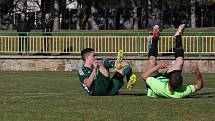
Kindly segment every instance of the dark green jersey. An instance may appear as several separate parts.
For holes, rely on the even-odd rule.
[[[90,74],[91,75],[93,68],[93,67],[88,68],[90,67],[81,66],[83,67],[79,68],[79,73],[78,71],[79,79],[83,87],[89,95],[105,95],[107,94],[107,90],[109,85],[109,77],[105,77],[100,71],[97,71],[96,76],[95,74],[93,82],[92,84],[90,88],[89,88],[84,84],[84,80],[88,78],[89,78]]]
[[[92,72],[93,68],[90,68],[83,66],[80,68],[79,67],[79,71],[78,69],[79,73],[78,71],[79,79],[83,87],[86,91],[89,95],[91,90],[92,89],[90,89],[84,84],[84,80],[88,78],[89,78],[89,77]]]

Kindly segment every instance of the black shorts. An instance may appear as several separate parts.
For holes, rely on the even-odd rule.
[[[161,74],[163,73],[157,73],[159,74],[155,76],[151,76],[155,78],[156,78],[160,76],[167,77],[165,78],[170,78],[171,75],[177,72],[181,73],[183,71],[179,70],[175,70],[171,71],[172,72]]]
[[[183,71],[181,70],[174,70],[168,73],[164,73],[163,76],[167,78],[170,78],[172,74],[179,72],[180,73]]]

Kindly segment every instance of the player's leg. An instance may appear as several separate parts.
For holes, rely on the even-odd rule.
[[[117,60],[115,62],[111,62],[112,63],[110,64],[108,63],[111,63],[106,60],[105,62],[104,60],[107,69],[107,67],[111,67],[107,65],[115,66],[117,70],[111,78],[109,84],[108,91],[108,95],[110,96],[115,95],[119,92],[120,88],[124,85],[123,77],[124,79],[123,67],[124,62],[122,61],[123,57],[123,51],[121,50],[120,49],[117,56]]]
[[[132,69],[130,65],[127,61],[123,61],[122,58],[123,60],[123,52],[121,49],[118,53],[116,64],[116,69],[117,69],[115,73],[111,79],[110,80],[109,95],[115,95],[124,84],[123,78],[126,77],[128,83],[127,88],[130,90],[136,82],[136,76],[137,75],[133,74]]]
[[[124,84],[123,77],[124,79],[124,75],[121,73],[117,71],[116,71],[110,80],[108,90],[108,94],[107,95],[111,96],[116,95]]]
[[[118,72],[123,74],[126,78],[128,83],[127,82],[127,87],[130,91],[131,89],[135,84],[137,79],[136,80],[136,76],[137,75],[133,74],[132,69],[130,65],[127,61],[123,61],[122,58],[123,60],[123,50],[119,50],[117,57],[116,66],[116,68]]]
[[[147,66],[146,71],[150,70],[152,68],[157,65],[157,60],[156,60],[158,53],[158,48],[159,32],[159,26],[157,25],[155,25],[153,31],[152,43],[149,49],[148,56],[149,58]],[[148,85],[149,84],[146,84],[147,94],[147,96],[151,97],[155,97],[155,94],[154,93]],[[157,76],[158,74],[157,70],[156,72],[153,73],[149,76]],[[142,77],[144,77],[145,72],[143,72],[141,76]]]
[[[109,96],[116,95],[124,84],[123,77],[124,79],[124,75],[122,67],[121,69],[116,70],[116,71],[113,75],[110,80],[109,86],[108,93]]]
[[[123,72],[123,74],[126,78],[128,83],[127,84],[128,91],[129,89],[130,91],[135,84],[137,79],[136,80],[136,76],[137,75],[133,74],[132,69],[130,65],[127,61],[123,61],[122,58],[123,60],[123,52],[121,49],[118,53],[116,65],[116,67],[119,71],[120,74],[122,70]]]
[[[157,65],[157,61],[156,60],[158,53],[158,47],[159,33],[159,26],[157,25],[154,26],[153,34],[152,43],[149,49],[148,56],[149,58],[147,66],[146,71],[152,68]],[[151,76],[155,76],[158,75],[158,72],[156,72],[151,75]],[[144,74],[143,72],[142,77]]]
[[[182,70],[184,61],[184,50],[182,44],[182,38],[185,27],[185,24],[183,24],[179,26],[177,31],[175,35],[176,39],[175,38],[176,43],[175,54],[175,61],[172,67],[168,69],[167,73],[169,73],[175,70]]]
[[[124,73],[122,74],[126,77],[127,83],[127,89],[129,90],[133,89],[132,88],[135,84],[137,80],[137,78],[135,74],[133,72],[131,67],[129,63],[125,61],[122,62],[123,66],[123,69],[119,71],[123,71],[120,73]]]
[[[94,80],[92,87],[91,86],[91,90],[92,94],[90,95],[99,96],[106,96],[108,93],[109,81],[109,77],[106,77],[100,73],[99,72],[96,78],[98,79]]]
[[[127,87],[130,91],[131,89],[134,85],[135,84],[137,79],[136,80],[136,76],[137,75],[133,74],[132,69],[129,64],[128,62],[124,61],[121,62],[121,63],[123,67],[124,68],[120,69],[116,70],[116,71],[110,80],[110,84],[109,91],[108,95],[114,95],[118,93],[121,88],[124,84],[123,78],[126,77],[128,83]]]

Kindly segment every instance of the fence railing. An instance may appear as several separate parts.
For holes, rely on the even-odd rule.
[[[25,53],[29,54],[42,53],[73,53],[79,54],[82,49],[88,47],[94,48],[97,53],[104,53],[102,54],[111,53],[117,53],[119,49],[123,49],[125,53],[136,54],[143,54],[148,52],[148,42],[150,38],[147,33],[141,32],[78,32],[74,33],[52,33],[52,36],[43,36],[42,33],[29,33],[25,36],[20,36],[16,33],[0,33],[0,53],[10,54],[13,53]],[[185,33],[185,36],[183,36],[183,45],[185,53],[196,54],[215,54],[215,32],[211,33]],[[175,41],[174,33],[161,33],[159,44],[159,53],[174,53]]]

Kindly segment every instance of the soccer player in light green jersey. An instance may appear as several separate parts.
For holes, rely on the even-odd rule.
[[[152,43],[148,54],[149,59],[146,71],[141,75],[142,77],[146,82],[147,92],[147,96],[155,98],[159,97],[178,98],[182,98],[187,96],[194,92],[199,91],[202,87],[203,89],[203,80],[197,64],[193,64],[191,71],[195,76],[196,80],[194,85],[183,85],[183,79],[181,73],[183,67],[184,59],[184,51],[182,45],[182,39],[183,33],[185,29],[185,25],[183,24],[179,26],[177,31],[175,35],[176,46],[175,53],[175,62],[170,66],[172,67],[168,68],[167,67],[168,64],[167,62],[163,61],[157,64],[156,58],[158,54],[158,50],[159,30],[159,26],[157,25],[154,26],[153,37]],[[158,69],[163,69],[166,68],[168,70],[163,74],[158,73]]]
[[[87,93],[92,96],[111,96],[116,95],[124,84],[123,78],[126,77],[128,83],[127,87],[131,87],[135,84],[136,80],[136,75],[132,73],[132,69],[129,64],[125,61],[122,61],[123,53],[124,52],[120,51],[119,52],[116,63],[117,67],[116,66],[117,70],[116,71],[110,79],[109,69],[114,67],[115,62],[107,59],[102,62],[96,59],[96,54],[94,53],[94,49],[90,48],[85,48],[81,53],[82,59],[84,62],[83,66],[78,70],[79,79],[81,83],[81,84]]]

